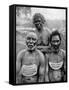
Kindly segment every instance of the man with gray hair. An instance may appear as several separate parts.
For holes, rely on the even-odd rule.
[[[32,32],[31,32],[27,35],[26,39],[26,43],[27,47],[26,49],[19,52],[17,56],[16,67],[16,83],[20,84],[19,83],[21,84],[22,82],[24,84],[31,83],[44,82],[45,67],[45,60],[44,56],[41,51],[36,48],[37,46],[38,37],[37,37],[36,33]]]

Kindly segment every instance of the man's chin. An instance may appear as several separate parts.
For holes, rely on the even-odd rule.
[[[42,27],[35,27],[40,31]]]
[[[29,48],[27,49],[31,52],[35,50],[34,48]]]
[[[36,28],[39,30],[37,31],[41,31],[41,27]]]
[[[54,53],[58,53],[59,49],[58,48],[54,48]]]
[[[35,45],[28,45],[28,48],[32,49],[34,46]]]
[[[28,48],[31,52],[34,48],[33,46],[28,46]]]

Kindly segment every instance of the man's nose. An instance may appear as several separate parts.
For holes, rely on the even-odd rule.
[[[40,24],[39,22],[38,26],[42,25]]]
[[[55,42],[55,46],[56,45],[59,43]]]
[[[34,40],[30,39],[30,43],[31,42]]]

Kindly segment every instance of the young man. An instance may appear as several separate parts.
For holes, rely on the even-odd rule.
[[[45,60],[43,55],[39,50],[38,51],[36,47],[38,38],[37,39],[37,35],[33,32],[31,32],[27,35],[26,40],[27,49],[20,51],[18,55],[17,54],[16,68],[16,83],[19,83],[17,84],[22,83],[31,83],[44,82],[45,67]]]
[[[50,33],[51,31],[47,28],[45,19],[43,15],[39,13],[35,13],[33,17],[33,23],[36,29],[35,31],[38,37],[38,45],[41,46],[39,45],[44,46],[48,46],[49,44],[48,40],[50,35]],[[44,29],[44,25],[45,23],[45,27]]]
[[[60,33],[57,31],[56,31],[52,32],[52,34],[50,36],[51,52],[52,53],[46,54],[46,71],[45,78],[45,82],[53,82],[66,81],[66,58],[65,51],[62,49],[60,49],[61,39]]]

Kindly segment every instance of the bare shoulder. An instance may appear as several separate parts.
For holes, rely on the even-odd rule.
[[[22,50],[17,54],[17,58],[23,56],[27,50],[25,49],[23,50]]]
[[[50,56],[50,54],[46,53],[45,56],[47,58],[51,57]]]
[[[43,54],[40,50],[37,50],[39,57],[41,61],[44,61],[45,58]]]
[[[42,52],[39,50],[37,50],[37,51],[40,56],[44,56]]]
[[[66,54],[65,50],[61,49],[60,50],[64,57]]]
[[[51,32],[51,30],[47,27],[43,29],[45,30],[44,31],[48,33],[49,35]]]

